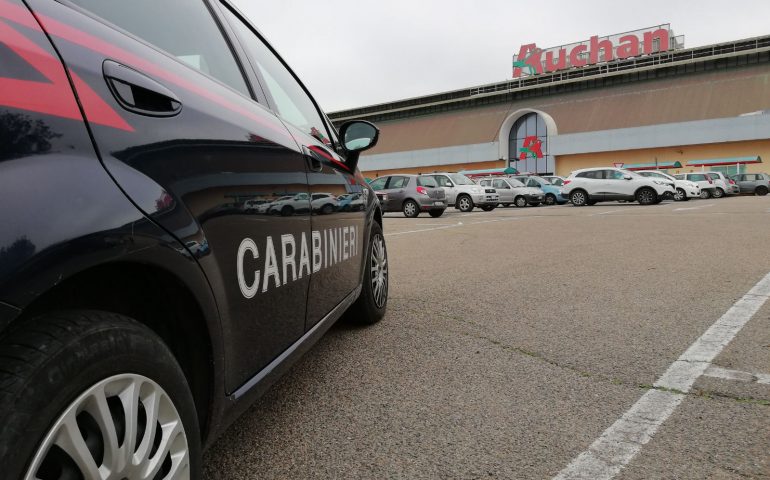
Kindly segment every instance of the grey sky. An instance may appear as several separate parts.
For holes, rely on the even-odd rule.
[[[332,111],[506,80],[511,76],[511,57],[523,43],[534,43],[543,48],[585,40],[594,34],[602,36],[669,22],[677,35],[685,35],[685,46],[691,47],[770,34],[770,0],[713,0],[691,1],[674,0],[610,1],[547,1],[491,0],[471,2],[428,0],[391,0],[387,1],[351,0],[257,2],[253,0],[234,0],[236,5],[249,17],[304,81],[324,110]]]

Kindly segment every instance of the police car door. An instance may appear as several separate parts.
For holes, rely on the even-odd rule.
[[[217,299],[224,338],[227,390],[232,393],[304,334],[306,301],[311,273],[300,262],[299,253],[304,241],[310,241],[308,186],[304,157],[286,127],[266,106],[265,98],[254,77],[242,65],[239,47],[228,39],[215,11],[204,0],[73,0],[66,3],[32,0],[30,4],[50,36],[68,67],[105,166],[127,194],[151,218],[180,240],[182,253],[201,266]],[[257,215],[245,207],[248,200],[273,201],[283,196],[292,200],[283,202],[288,208],[276,215]]]
[[[336,196],[365,192],[364,179],[349,168],[338,154],[339,149],[336,133],[305,88],[269,46],[233,11],[223,4],[222,10],[240,39],[272,107],[283,121],[305,155],[308,168],[308,183],[312,195],[311,208],[311,242],[308,247],[312,274],[307,306],[307,329],[315,324],[354,291],[360,283],[363,254],[365,211],[342,211]]]

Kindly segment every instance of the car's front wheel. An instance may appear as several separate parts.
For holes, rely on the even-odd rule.
[[[544,204],[550,206],[556,204],[556,199],[555,195],[551,194],[546,194]]]
[[[710,191],[705,189],[701,191],[700,198],[703,199],[707,199],[711,198],[712,195]]]
[[[687,198],[686,194],[684,190],[680,188],[678,188],[675,193],[673,197],[675,201],[685,201]]]
[[[375,222],[372,226],[370,237],[366,252],[365,270],[361,293],[359,297],[346,313],[346,318],[351,321],[362,324],[374,324],[381,320],[386,311],[388,296],[389,266],[385,241],[380,225]]]
[[[419,207],[415,201],[411,200],[407,200],[403,205],[402,209],[404,216],[410,218],[414,218],[418,216],[420,212]]]
[[[570,200],[573,205],[578,207],[587,205],[589,200],[587,195],[584,191],[580,190],[575,190],[570,195]]]
[[[768,194],[768,188],[764,186],[760,186],[755,189],[755,194],[758,196],[764,196]]]
[[[465,213],[470,212],[474,209],[474,205],[473,201],[470,196],[466,195],[462,195],[458,197],[456,204],[456,208]]]
[[[725,194],[724,190],[720,188],[717,188],[714,193],[713,196],[715,198],[722,198]]]
[[[200,476],[200,437],[197,417],[190,390],[181,369],[170,351],[155,333],[137,322],[119,315],[93,311],[77,311],[39,317],[15,328],[0,344],[0,356],[4,359],[0,380],[0,463],[3,467],[3,478],[26,479],[96,479],[103,478],[194,479]]]
[[[637,202],[641,205],[651,205],[655,203],[658,197],[656,193],[653,189],[649,188],[643,188],[637,192],[636,197]]]
[[[519,196],[515,198],[514,203],[516,207],[521,208],[522,208],[527,206],[527,202],[526,198],[522,196]]]

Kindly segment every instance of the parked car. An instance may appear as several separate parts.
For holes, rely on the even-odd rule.
[[[760,196],[766,196],[770,190],[770,175],[763,173],[755,173],[753,174],[740,174],[731,176],[731,179],[735,181],[739,188],[740,193],[751,193]]]
[[[330,193],[311,193],[311,209],[314,214],[322,214],[327,215],[333,213],[339,209],[339,204],[336,196],[335,196]]]
[[[431,217],[436,218],[442,216],[447,206],[446,196],[444,188],[438,188],[436,180],[431,176],[425,176],[405,174],[400,174],[380,177],[372,181],[370,185],[375,192],[384,212],[403,212],[404,216],[412,218],[417,217],[422,211],[427,211]]]
[[[575,171],[566,179],[562,188],[562,194],[570,199],[574,206],[592,205],[598,202],[623,200],[628,201],[636,201],[643,205],[649,205],[657,203],[668,197],[672,198],[675,193],[674,182],[644,177],[633,172],[616,168],[589,168]]]
[[[701,190],[701,194],[700,198],[707,199],[716,196],[717,186],[711,176],[705,173],[687,173],[683,174],[677,174],[672,176],[677,180],[685,180],[697,183]]]
[[[337,197],[338,203],[338,207],[340,211],[358,211],[362,210],[365,206],[364,200],[362,194],[358,193],[351,194],[344,194]]]
[[[725,195],[736,195],[740,193],[740,188],[735,182],[735,181],[729,178],[721,172],[711,171],[704,172],[710,176],[711,176],[717,186],[717,191],[714,196],[718,198]]]
[[[658,170],[636,171],[640,175],[651,178],[656,178],[667,181],[673,182],[676,189],[674,196],[674,201],[686,201],[692,198],[699,198],[701,194],[700,186],[696,183],[688,180],[679,180],[672,176]]]
[[[543,176],[540,178],[543,178],[555,186],[560,187],[564,184],[565,177],[557,176]]]
[[[470,212],[477,206],[486,211],[492,211],[499,203],[499,195],[493,188],[480,186],[464,175],[456,173],[438,173],[427,175],[432,177],[436,180],[438,187],[443,188],[446,194],[446,200],[449,205],[453,205],[462,212]]]
[[[539,206],[544,200],[544,193],[541,189],[528,187],[516,179],[508,177],[490,177],[478,179],[480,185],[486,187],[493,187],[497,192],[499,196],[500,204],[506,207],[513,205],[520,207],[524,207],[528,205],[535,206]]]
[[[0,27],[0,180],[0,477],[4,479],[200,479],[203,451],[343,315],[366,325],[381,320],[387,307],[389,266],[379,204],[357,167],[359,154],[377,143],[379,132],[370,122],[350,121],[335,129],[301,81],[248,21],[227,0],[201,1],[1,0]],[[318,191],[362,193],[368,201],[360,212],[311,216],[309,193]],[[302,193],[306,207],[287,217],[245,215],[238,199],[277,196],[274,191],[294,199]],[[298,27],[293,40],[314,43],[316,32]],[[332,79],[340,71],[330,63],[326,71]]]
[[[541,189],[544,193],[544,203],[547,205],[562,204],[568,203],[568,199],[562,196],[560,187],[552,184],[545,178],[533,175],[528,176],[514,176],[511,178],[515,178],[528,187]]]
[[[296,214],[306,214],[309,210],[309,199],[310,197],[308,193],[303,192],[290,196],[282,196],[270,203],[267,209],[267,214],[272,215],[290,216]]]

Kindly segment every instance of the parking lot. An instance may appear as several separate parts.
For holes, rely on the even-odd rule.
[[[462,214],[451,208],[441,218],[405,218],[400,214],[387,214],[384,223],[390,262],[390,296],[387,315],[381,323],[365,329],[338,323],[271,391],[230,428],[203,458],[207,479],[324,478],[534,478],[615,476],[624,479],[675,478],[770,478],[770,316],[770,280],[764,279],[770,270],[770,200],[766,197],[740,197],[643,206],[619,202],[580,208],[569,206],[506,208]],[[682,355],[719,320],[735,327],[730,333],[701,339],[715,356],[713,362]],[[678,365],[701,365],[705,373],[691,373],[692,389],[670,379]],[[650,392],[661,397],[645,404]]]

